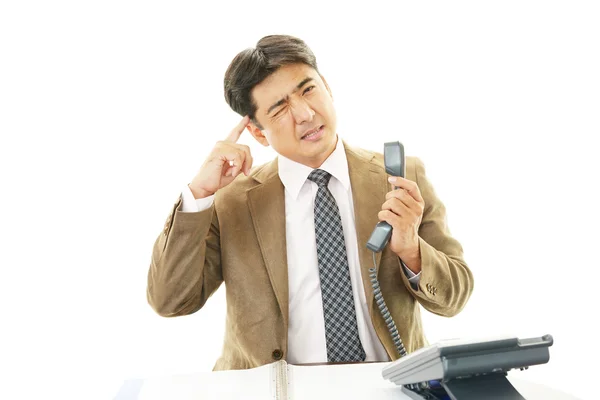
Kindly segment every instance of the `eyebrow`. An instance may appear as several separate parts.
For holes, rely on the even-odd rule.
[[[275,109],[285,103],[289,99],[289,95],[288,95],[281,99],[268,108],[266,115],[267,114],[268,115]],[[293,91],[292,93],[294,93],[301,88],[307,83],[314,80],[315,79],[311,77],[307,77],[300,82]]]

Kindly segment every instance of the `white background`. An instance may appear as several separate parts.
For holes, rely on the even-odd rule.
[[[433,2],[293,2],[107,1],[14,1],[0,4],[0,96],[1,230],[0,327],[1,398],[111,399],[124,379],[185,372],[210,371],[221,350],[224,327],[224,287],[195,315],[172,319],[159,318],[146,303],[145,292],[151,249],[182,186],[192,179],[216,140],[222,139],[239,120],[223,100],[222,79],[231,58],[266,34],[285,33],[303,38],[316,54],[321,71],[333,89],[341,136],[351,144],[381,152],[385,141],[402,140],[408,153],[424,160],[429,178],[447,207],[451,232],[462,243],[475,279],[475,290],[467,307],[458,317],[447,319],[424,313],[427,339],[486,336],[507,333],[525,337],[553,334],[555,340],[549,364],[511,373],[585,398],[598,374],[597,331],[592,328],[598,314],[598,235],[599,213],[597,137],[600,133],[600,16],[598,2],[571,1]],[[241,141],[251,146],[257,165],[276,156],[244,134]]]

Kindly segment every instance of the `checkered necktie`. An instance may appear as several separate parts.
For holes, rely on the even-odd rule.
[[[338,207],[334,198],[327,186],[332,175],[320,169],[314,169],[307,178],[319,186],[316,196],[314,208],[314,218],[317,250],[320,279],[324,316],[327,352],[329,362],[339,362],[364,361],[366,356],[358,334],[356,315],[342,226]]]

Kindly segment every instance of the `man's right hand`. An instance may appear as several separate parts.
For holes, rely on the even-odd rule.
[[[196,199],[207,197],[231,183],[239,173],[249,174],[253,161],[249,146],[236,143],[251,119],[245,116],[231,132],[225,140],[217,142],[211,153],[207,158],[199,171],[190,184],[188,185]]]

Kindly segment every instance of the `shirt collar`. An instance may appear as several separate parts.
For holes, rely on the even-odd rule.
[[[296,200],[309,175],[313,169],[307,166],[291,160],[281,155],[278,158],[279,175],[282,183],[294,200]],[[348,166],[346,154],[343,143],[338,134],[336,147],[332,153],[319,168],[331,174],[333,179],[334,178],[341,182],[346,191],[350,190],[350,182],[348,170]]]

